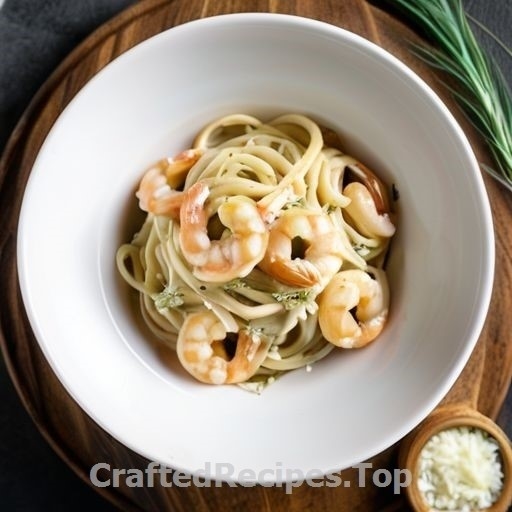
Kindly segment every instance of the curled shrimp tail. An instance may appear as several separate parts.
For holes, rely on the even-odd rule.
[[[395,227],[390,218],[388,213],[379,213],[372,195],[366,186],[358,182],[352,182],[344,188],[343,194],[348,197],[351,201],[345,209],[357,229],[364,235],[370,237],[381,237],[390,238],[395,232]]]
[[[271,261],[271,270],[268,270],[266,263],[259,264],[261,268],[268,273],[277,276],[281,276],[280,280],[291,286],[303,288],[311,287],[316,284],[321,280],[321,275],[318,269],[310,262],[302,259],[288,260],[281,258],[277,258]]]
[[[239,383],[244,382],[254,375],[267,356],[270,345],[264,338],[257,334],[252,333],[248,330],[244,330],[239,333],[235,355],[228,367],[227,379],[226,383]]]
[[[236,336],[236,346],[233,357],[229,356],[225,343],[228,337],[228,332],[212,311],[201,311],[188,314],[178,336],[177,345],[177,355],[182,365],[193,377],[202,382],[210,384],[231,384],[244,382],[254,375],[266,357],[270,344],[264,337],[248,329],[241,330],[237,333],[231,333],[232,336]]]
[[[325,286],[328,281],[340,268],[342,264],[342,244],[341,237],[328,215],[322,212],[312,213],[301,208],[295,208],[283,212],[281,216],[271,225],[270,230],[268,247],[264,257],[259,265],[262,270],[280,282],[291,286],[302,287],[311,287],[315,285]],[[300,250],[295,249],[298,244]]]
[[[377,213],[381,215],[390,212],[390,205],[389,198],[383,183],[377,175],[366,166],[360,162],[356,162],[347,165],[348,170],[352,172],[356,177],[367,189],[371,196],[376,208]]]
[[[180,211],[180,223],[182,227],[180,231],[180,244],[183,252],[189,262],[193,265],[199,266],[207,261],[204,252],[210,248],[210,242],[207,231],[207,223],[206,214],[204,210],[204,205],[209,193],[208,187],[203,182],[198,182],[189,189],[186,194],[186,199],[182,204]]]
[[[191,169],[204,153],[203,149],[195,148],[193,149],[188,149],[173,157],[167,159],[167,164],[165,170],[165,175],[170,186],[175,189],[181,187],[185,181],[186,177]]]
[[[377,269],[371,269],[377,279],[373,279],[367,272],[355,269],[342,271],[336,274],[319,298],[319,325],[325,339],[336,346],[344,348],[360,348],[375,340],[382,330],[387,320],[389,297],[384,273]]]
[[[268,231],[259,213],[255,202],[247,197],[237,196],[228,197],[219,207],[217,212],[220,223],[225,227],[225,235],[218,240],[210,240],[208,233],[208,217],[205,210],[205,203],[209,195],[209,187],[202,182],[197,182],[185,193],[185,197],[180,210],[180,247],[185,258],[193,268],[193,273],[198,279],[208,282],[227,282],[236,278],[245,277],[259,262],[264,256],[268,241]]]
[[[166,180],[159,167],[153,167],[148,170],[143,177],[135,196],[139,199],[139,206],[143,211],[157,215],[166,215],[177,220],[179,213],[183,197],[183,193],[171,189]]]
[[[161,215],[170,217],[176,220],[179,219],[181,205],[184,198],[183,192],[177,190],[183,183],[187,174],[191,168],[198,160],[203,152],[191,149],[182,152],[173,158],[162,159],[158,162],[145,173],[136,192],[136,196],[139,200],[139,206],[142,210],[155,215]]]

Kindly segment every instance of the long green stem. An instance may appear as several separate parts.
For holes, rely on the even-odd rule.
[[[389,4],[400,9],[411,21],[421,28],[431,46],[415,46],[414,51],[431,65],[450,77],[455,85],[449,87],[459,104],[484,138],[489,148],[496,166],[496,170],[482,164],[482,168],[512,191],[512,103],[509,86],[495,62],[489,58],[481,47],[471,28],[461,0],[384,0]],[[510,56],[512,51],[486,28],[479,24]]]

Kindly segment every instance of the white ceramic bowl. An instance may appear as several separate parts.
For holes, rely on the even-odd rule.
[[[441,101],[414,73],[382,49],[351,33],[320,22],[295,17],[264,14],[236,14],[187,23],[150,39],[115,60],[86,85],[57,120],[37,159],[26,190],[19,227],[18,261],[21,287],[30,322],[47,359],[66,389],[98,424],[124,444],[152,460],[195,473],[209,468],[211,476],[232,481],[243,477],[264,482],[291,478],[286,469],[332,471],[359,463],[395,443],[421,421],[446,394],[467,361],[479,335],[489,303],[494,263],[492,224],[489,205],[477,164],[463,133]],[[241,111],[263,117],[289,112],[302,112],[339,131],[351,151],[400,190],[398,229],[389,263],[392,302],[390,320],[379,341],[363,350],[337,351],[314,366],[310,374],[301,369],[288,374],[258,396],[236,387],[215,387],[196,383],[174,363],[165,360],[148,344],[129,304],[129,292],[117,275],[114,259],[117,246],[131,236],[127,215],[136,207],[132,194],[143,171],[152,161],[187,148],[198,129],[219,115]]]

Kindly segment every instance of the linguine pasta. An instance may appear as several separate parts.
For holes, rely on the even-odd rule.
[[[117,266],[124,280],[140,294],[140,307],[145,323],[157,338],[176,351],[184,368],[196,379],[211,384],[235,383],[256,391],[286,371],[307,367],[324,357],[336,347],[362,347],[377,337],[386,322],[389,299],[383,264],[393,230],[386,191],[380,180],[358,161],[326,142],[334,136],[304,115],[286,114],[266,123],[249,115],[235,114],[213,121],[197,135],[192,148],[173,158],[159,161],[145,173],[137,193],[140,206],[148,215],[133,240],[117,249]]]

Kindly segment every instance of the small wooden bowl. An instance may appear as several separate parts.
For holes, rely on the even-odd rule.
[[[417,512],[432,512],[436,510],[430,507],[425,501],[422,493],[417,486],[419,469],[419,456],[426,442],[433,436],[443,430],[454,427],[474,427],[484,430],[497,441],[500,451],[503,475],[503,487],[499,498],[491,507],[478,510],[488,512],[507,512],[512,501],[512,451],[511,442],[501,428],[489,418],[468,406],[462,405],[449,405],[439,409],[433,413],[415,430],[403,440],[399,450],[398,461],[400,468],[410,470],[412,477],[411,483],[406,489],[406,496],[413,509]]]

